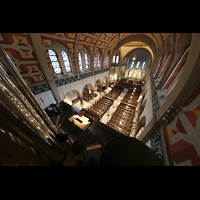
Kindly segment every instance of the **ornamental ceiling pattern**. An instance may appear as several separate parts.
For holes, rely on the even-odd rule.
[[[37,83],[45,80],[40,64],[37,59],[35,51],[30,38],[30,33],[0,33],[0,43],[5,50],[8,54],[20,72],[27,84]],[[83,46],[87,46],[90,51],[91,56],[95,46],[95,51],[99,49],[103,54],[109,50],[111,56],[113,51],[116,47],[118,43],[118,38],[120,42],[130,36],[141,34],[151,39],[154,43],[157,49],[157,53],[163,51],[163,43],[170,38],[171,34],[169,33],[120,33],[120,38],[119,38],[119,33],[80,33],[78,43],[77,45],[78,47],[77,51],[79,52]],[[41,40],[49,67],[52,69],[52,77],[57,77],[53,73],[53,69],[49,58],[47,50],[51,48],[54,41],[58,40],[67,45],[69,50],[71,54],[71,59],[74,66],[75,64],[75,59],[77,59],[74,55],[76,39],[78,33],[41,33]]]

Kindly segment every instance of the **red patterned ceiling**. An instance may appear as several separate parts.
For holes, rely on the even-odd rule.
[[[32,45],[29,33],[0,33],[0,43],[6,51],[12,60],[19,70],[22,76],[28,84],[36,83],[45,80],[42,72],[41,67],[37,59],[36,54]],[[117,46],[119,33],[81,33],[78,42],[78,52],[83,47],[81,46],[87,46],[91,54],[95,46],[97,51],[99,48],[103,54],[106,50],[112,53],[115,47]],[[74,52],[77,33],[41,33],[41,40],[44,47],[46,57],[48,62],[50,62],[48,58],[47,51],[55,40],[61,41],[63,43],[67,45],[71,53],[72,61],[75,65],[75,61]],[[136,35],[138,34],[143,35],[151,39],[154,43],[158,51],[162,49],[162,40],[164,41],[169,38],[171,34],[167,33],[161,33],[163,34],[155,33],[120,33],[119,43],[120,42],[130,36]]]

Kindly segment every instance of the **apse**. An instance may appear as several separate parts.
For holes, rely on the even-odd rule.
[[[149,52],[147,50],[143,49],[137,49],[139,50],[135,50],[130,56],[128,60],[128,68],[133,69],[147,70],[146,69],[149,64],[150,64],[151,60],[151,56]]]

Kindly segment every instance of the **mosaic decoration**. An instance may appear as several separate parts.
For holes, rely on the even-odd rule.
[[[92,74],[94,73],[90,72],[88,73],[80,74],[79,77],[79,79],[83,79],[94,75]]]
[[[15,65],[26,82],[28,84],[36,83],[44,80],[44,77],[41,68],[34,51],[30,37],[28,33],[1,33],[0,36],[0,43],[1,45],[7,53]]]
[[[171,154],[174,164],[175,165],[180,165],[189,166],[194,165],[199,166],[200,164],[200,129],[200,85],[199,85],[192,95],[189,98],[181,107],[182,111],[178,113],[176,117],[169,123],[165,126],[165,129],[168,140],[169,145]]]
[[[103,72],[109,71],[109,68],[105,68],[104,67]]]
[[[156,91],[156,89],[154,81],[152,74],[150,75],[151,83],[151,87],[152,101],[153,112],[156,112],[160,107]]]
[[[45,80],[41,67],[37,59],[36,54],[33,47],[29,33],[0,33],[0,43],[5,50],[8,54],[20,72],[27,84],[31,84],[40,82]],[[78,53],[83,46],[87,46],[89,50],[90,64],[92,61],[92,57],[94,48],[95,46],[97,51],[99,49],[103,54],[109,51],[110,55],[111,55],[115,47],[117,46],[119,33],[80,33],[80,37],[78,41]],[[52,77],[56,79],[56,75],[53,69],[51,62],[49,58],[48,51],[52,46],[53,42],[57,40],[61,42],[67,46],[69,50],[72,64],[73,71],[76,75],[75,62],[75,58],[78,64],[78,58],[75,57],[75,51],[74,51],[76,39],[78,33],[41,33],[41,41],[44,48],[44,53],[46,57],[48,66],[51,71]],[[171,35],[171,33],[161,33],[163,34],[155,33],[120,33],[119,43],[120,42],[130,36],[137,35],[143,35],[149,38],[154,42],[158,52],[163,49],[162,40],[165,42]],[[95,71],[94,73],[97,74],[101,72]],[[179,38],[179,35],[177,33],[177,38]]]
[[[102,69],[94,71],[94,75],[96,75],[102,73]]]
[[[161,132],[159,131],[157,131],[150,140],[151,145],[151,149],[158,155],[158,157],[162,159],[163,163],[164,163],[163,147],[161,139]],[[160,108],[159,102],[157,96],[154,80],[152,74],[152,73],[150,74],[151,86],[152,103],[152,107],[154,113],[155,112]]]
[[[57,87],[70,83],[71,83],[78,80],[78,76],[74,76],[72,77],[68,77],[63,79],[57,80],[56,79],[55,83]]]
[[[151,148],[155,153],[162,161],[164,163],[163,147],[161,139],[161,134],[159,130],[151,139],[150,141],[151,147]]]
[[[158,100],[156,93],[152,96],[152,100],[153,112],[158,112],[156,111],[160,108]]]
[[[39,86],[30,87],[30,88],[34,95],[44,92],[45,92],[49,90],[50,90],[50,88],[48,84],[46,83],[47,84],[37,85]]]

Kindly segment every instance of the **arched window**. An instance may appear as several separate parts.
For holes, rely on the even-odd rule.
[[[145,62],[143,62],[142,69],[143,70],[147,69],[145,67]]]
[[[109,55],[106,55],[104,59],[104,63],[103,64],[105,68],[108,67],[109,63]]]
[[[138,69],[140,64],[140,61],[138,61],[136,67],[134,68]]]
[[[96,63],[97,59],[96,60],[96,55],[95,53],[94,60],[94,68],[96,68],[97,67]]]
[[[132,61],[131,68],[135,67],[134,66],[134,61]]]
[[[50,59],[52,63],[52,65],[56,74],[58,74],[62,73],[62,71],[59,63],[58,60],[56,53],[54,50],[48,50],[48,52]]]
[[[118,64],[119,59],[119,55],[115,56],[114,54],[113,58],[112,63],[114,63]]]
[[[80,52],[79,53],[78,55],[79,63],[80,70],[84,70],[83,69],[82,56]]]
[[[89,69],[89,64],[88,55],[89,54],[85,53],[85,63],[86,69]]]
[[[94,68],[99,69],[97,68],[101,68],[101,53],[99,49],[95,52],[94,61]]]
[[[98,58],[97,62],[98,64],[98,68],[102,67],[101,66],[100,58],[100,54],[98,54]]]
[[[119,58],[118,54],[116,58],[116,62],[118,65]]]
[[[69,62],[69,57],[66,51],[62,51],[62,55],[65,67],[67,72],[71,72],[70,61]]]
[[[115,63],[115,54],[113,57],[112,63]]]

